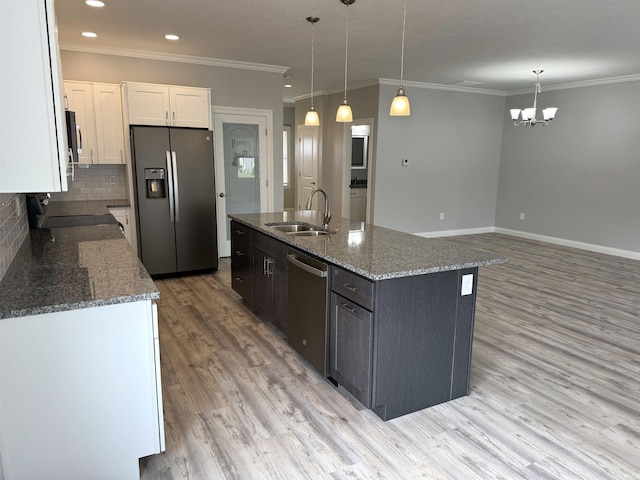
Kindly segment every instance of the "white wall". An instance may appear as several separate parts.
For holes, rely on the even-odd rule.
[[[434,232],[493,227],[495,222],[496,200],[502,138],[505,97],[492,95],[417,88],[405,88],[411,103],[411,117],[389,117],[390,102],[396,92],[396,87],[380,85],[377,137],[377,154],[375,180],[375,201],[374,224],[412,233]],[[409,165],[404,168],[401,164],[402,157],[409,159]],[[440,220],[440,212],[445,212],[445,220]]]
[[[273,111],[274,139],[274,166],[275,210],[283,210],[281,127],[283,123],[283,94],[282,75],[277,73],[146,59],[112,55],[89,53],[61,50],[63,76],[65,80],[88,81],[110,83],[119,83],[123,81],[129,81],[212,88],[212,105],[262,109],[267,109]]]
[[[543,106],[555,106],[559,108],[557,117],[549,127],[514,127],[509,119],[507,109],[531,106],[534,94],[507,97],[504,115],[504,130],[496,216],[496,227],[629,251],[640,252],[640,123],[637,112],[640,101],[640,81],[542,92],[539,98]],[[519,219],[520,213],[525,213],[525,221]]]

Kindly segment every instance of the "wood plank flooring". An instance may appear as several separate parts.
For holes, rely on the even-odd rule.
[[[289,347],[276,328],[257,319],[230,288],[229,262],[225,259],[217,273],[156,281],[161,293],[159,304],[160,335],[167,452],[140,460],[142,479],[541,479],[640,479],[640,262],[502,235],[486,234],[450,238],[455,242],[496,252],[509,258],[509,264],[480,268],[469,396],[385,422],[317,374]]]

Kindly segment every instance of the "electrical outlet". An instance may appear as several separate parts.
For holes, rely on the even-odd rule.
[[[525,213],[520,213],[520,220],[524,220],[525,218]]]
[[[445,214],[446,213],[442,212],[440,214],[440,220],[444,220],[445,218]]]
[[[408,166],[409,162],[409,160],[405,158],[404,157],[401,161],[402,166]]]

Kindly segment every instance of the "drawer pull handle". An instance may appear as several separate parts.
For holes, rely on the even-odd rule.
[[[344,309],[352,313],[355,313],[356,311],[356,310],[350,307],[346,304],[344,303],[340,303],[340,306]]]
[[[236,277],[235,280],[239,283],[244,283],[244,279],[240,277]]]
[[[235,232],[237,236],[244,235],[245,233],[245,232],[241,230],[236,230]]]
[[[234,253],[238,256],[245,256],[246,254],[246,253],[241,251],[237,251]]]
[[[346,283],[343,283],[342,286],[355,293],[359,289],[356,287],[354,287]]]

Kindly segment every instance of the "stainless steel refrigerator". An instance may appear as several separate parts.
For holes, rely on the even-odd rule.
[[[137,215],[138,243],[141,261],[152,276],[218,268],[217,233],[215,203],[214,166],[212,132],[205,129],[131,126],[133,169],[135,176],[135,202]]]

